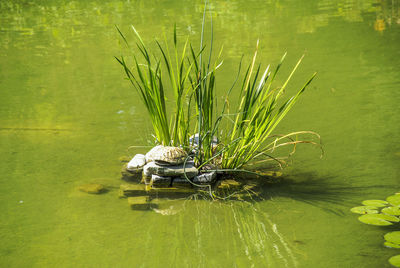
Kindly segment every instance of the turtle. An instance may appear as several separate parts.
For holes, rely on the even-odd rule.
[[[158,146],[153,147],[146,155],[146,162],[156,162],[157,164],[166,165],[178,165],[183,163],[188,156],[188,155],[182,148],[170,146],[156,145]]]

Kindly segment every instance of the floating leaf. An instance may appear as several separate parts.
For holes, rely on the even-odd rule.
[[[400,194],[397,194],[390,196],[385,199],[392,205],[395,206],[400,206]]]
[[[389,242],[400,245],[400,231],[392,231],[394,232],[390,232],[384,235],[385,240],[388,242]]]
[[[357,207],[353,207],[350,211],[354,213],[361,214],[374,214],[378,213],[377,207],[373,206],[359,206]]]
[[[396,255],[394,256],[389,259],[389,263],[396,267],[400,267],[400,255]]]
[[[387,208],[383,208],[381,212],[385,214],[399,216],[400,214],[400,207],[385,207]]]
[[[367,214],[360,216],[358,219],[362,222],[368,224],[380,226],[392,225],[391,221],[392,222],[399,222],[400,220],[396,217],[391,215],[379,214]]]
[[[399,244],[395,244],[390,242],[385,241],[387,242],[384,242],[384,246],[390,248],[400,248],[400,245]]]
[[[388,205],[388,202],[383,200],[365,200],[361,203],[366,206],[383,207]],[[400,199],[400,194],[399,197]]]
[[[392,222],[400,222],[400,219],[397,217],[392,215],[378,214],[382,219]]]

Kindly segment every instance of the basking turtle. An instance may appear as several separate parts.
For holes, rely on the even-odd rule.
[[[146,155],[146,162],[156,162],[157,164],[166,165],[178,165],[183,163],[188,155],[187,154],[184,150],[178,147],[177,147],[158,145],[151,149]]]

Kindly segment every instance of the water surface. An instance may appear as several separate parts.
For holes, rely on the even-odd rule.
[[[210,8],[213,18],[216,48],[224,45],[224,65],[217,82],[221,98],[232,80],[242,53],[249,59],[259,37],[260,41],[260,62],[276,64],[286,50],[289,56],[281,80],[302,54],[306,56],[289,90],[293,93],[314,71],[318,71],[318,77],[276,132],[283,133],[299,130],[313,130],[321,134],[326,154],[321,160],[318,149],[305,145],[299,147],[290,167],[284,170],[285,178],[283,183],[265,188],[258,202],[212,202],[204,200],[177,200],[170,204],[178,213],[171,215],[130,210],[126,200],[118,199],[117,189],[121,183],[119,157],[127,154],[127,148],[132,145],[145,145],[152,141],[151,125],[136,94],[124,78],[122,70],[113,57],[121,54],[120,40],[114,26],[129,34],[129,25],[133,23],[147,42],[171,33],[176,21],[180,38],[187,35],[196,43],[200,29],[203,6],[202,1],[15,1],[3,0],[0,4],[0,142],[0,210],[0,266],[5,267],[388,267],[387,258],[399,252],[382,247],[384,229],[363,225],[348,210],[366,199],[381,199],[399,190],[399,181],[400,71],[400,1],[271,1],[212,1]],[[79,184],[98,181],[110,187],[109,193],[97,196],[76,191]],[[136,149],[129,154],[143,152],[147,149]]]

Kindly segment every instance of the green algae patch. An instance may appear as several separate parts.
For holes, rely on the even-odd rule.
[[[357,206],[359,207],[354,207],[351,209],[349,210],[353,213],[360,214],[377,214],[378,212],[377,207],[373,206]]]

